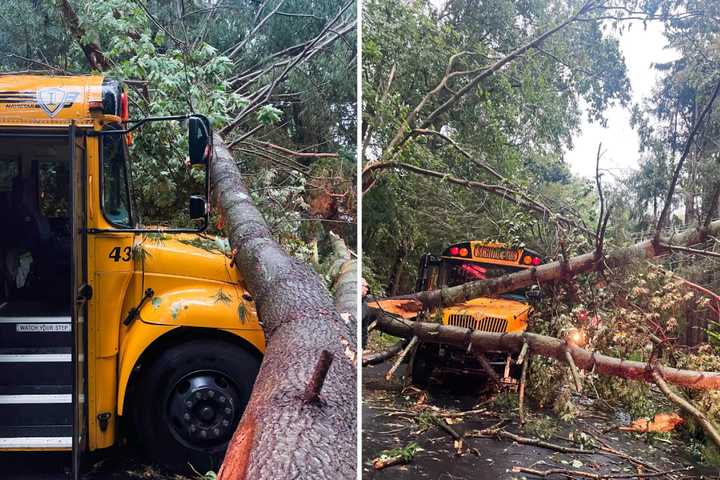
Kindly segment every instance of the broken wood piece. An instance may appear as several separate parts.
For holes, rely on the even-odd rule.
[[[522,363],[520,381],[518,392],[519,398],[519,404],[518,402],[519,409],[520,425],[525,425],[525,417],[524,402],[526,381],[527,365],[530,360]],[[523,348],[527,347],[527,343],[525,343]]]
[[[437,414],[438,417],[445,418],[461,418],[472,415],[478,415],[485,414],[489,412],[487,409],[474,409],[466,411],[458,412],[446,412]]]
[[[477,352],[475,355],[481,366],[491,379],[492,381],[498,385],[502,384],[501,380],[493,368],[490,364],[486,356],[481,352]]]
[[[494,437],[502,439],[511,440],[520,444],[534,446],[556,451],[563,453],[576,454],[590,454],[597,453],[597,449],[584,449],[560,445],[552,443],[536,438],[526,437],[502,430],[498,428],[490,428],[469,433],[464,436],[471,437],[480,437],[485,438]]]
[[[432,417],[435,424],[439,427],[444,430],[453,437],[453,439],[457,441],[462,439],[463,436],[460,434],[453,428],[444,420],[433,415]]]
[[[516,364],[518,365],[522,365],[527,354],[529,349],[529,346],[527,342],[524,342],[518,357]]]
[[[330,368],[334,357],[332,353],[326,350],[322,350],[312,375],[307,385],[303,395],[303,401],[307,404],[313,402],[318,401],[325,379]]]
[[[393,456],[395,457],[382,458],[382,457],[374,459],[372,462],[373,468],[376,470],[381,470],[388,467],[396,465],[400,465],[408,463],[406,459],[403,455]]]
[[[362,362],[362,366],[369,366],[381,363],[395,356],[408,345],[410,339],[405,339],[403,338],[386,350],[380,352],[363,355]]]
[[[396,361],[390,369],[385,376],[386,381],[390,381],[395,372],[405,358],[412,349],[417,344],[418,340],[417,336],[413,336],[407,345],[404,349],[400,354]]]
[[[585,432],[591,437],[600,445],[599,450],[604,453],[613,455],[628,461],[637,466],[641,466],[646,469],[657,472],[661,470],[650,464],[628,454],[618,450],[609,445],[607,442],[600,437],[590,432]]]
[[[624,431],[644,433],[651,432],[670,432],[678,425],[679,425],[685,422],[677,413],[658,413],[650,420],[642,418],[634,420],[629,426],[622,426],[617,429]]]
[[[696,419],[700,423],[708,437],[720,448],[720,432],[715,424],[700,410],[687,400],[670,389],[660,372],[653,366],[651,373],[654,380],[658,387],[667,398]]]
[[[577,392],[580,393],[582,389],[582,387],[578,369],[571,354],[569,350],[565,350],[565,356],[573,377]]]

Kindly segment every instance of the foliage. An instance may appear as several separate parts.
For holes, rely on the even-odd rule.
[[[472,156],[513,182],[510,188],[530,193],[558,212],[583,212],[580,217],[594,224],[587,212],[593,212],[596,198],[585,181],[573,178],[560,153],[569,146],[580,121],[579,101],[588,103],[588,113],[595,121],[603,121],[603,109],[615,102],[626,103],[628,86],[616,39],[603,34],[597,23],[584,22],[568,28],[563,34],[551,37],[540,48],[510,63],[505,69],[481,83],[428,127],[449,136]],[[478,71],[530,39],[576,9],[576,2],[533,2],[529,4],[502,0],[485,1],[480,12],[469,1],[450,1],[443,4],[421,1],[406,3],[372,0],[365,3],[363,48],[364,134],[367,145],[363,160],[369,162],[382,158],[392,138],[407,115],[444,76],[450,58],[455,55],[454,70]],[[470,239],[499,239],[513,243],[525,243],[550,256],[557,252],[557,235],[552,224],[492,194],[401,171],[392,171],[380,176],[364,199],[364,255],[379,269],[375,273],[387,288],[398,271],[391,268],[398,257],[403,270],[401,292],[412,288],[418,257],[427,252],[437,253],[450,243]],[[392,159],[463,178],[501,184],[439,136],[413,135]],[[462,75],[450,79],[446,94],[431,96],[425,109],[429,112],[467,82]]]
[[[414,458],[415,454],[422,451],[418,444],[414,442],[409,442],[406,446],[398,448],[390,449],[382,452],[379,458],[384,460],[392,458],[399,457],[406,463],[411,461]]]
[[[280,72],[273,62],[287,62],[303,43],[317,35],[342,6],[338,0],[284,0],[280,14],[272,14],[280,0],[260,3],[249,0],[229,0],[222,2],[164,2],[157,0],[70,0],[84,34],[81,41],[97,44],[110,65],[103,75],[128,81],[131,118],[198,112],[207,115],[216,131],[231,123]],[[235,131],[227,140],[249,131],[256,132],[235,147],[249,186],[278,237],[293,253],[306,258],[309,243],[325,237],[323,223],[304,221],[309,217],[306,200],[312,193],[316,159],[295,160],[263,147],[264,143],[276,144],[293,151],[342,153],[333,174],[341,176],[342,185],[354,180],[355,121],[355,60],[354,35],[351,30],[342,37],[297,66]],[[188,195],[203,193],[205,176],[200,170],[188,169],[186,127],[177,121],[144,124],[130,148],[136,208],[144,225],[190,226],[187,210]],[[0,38],[5,56],[0,59],[1,70],[49,70],[54,73],[90,73],[88,62],[77,40],[70,31],[55,0],[16,0],[0,5]],[[354,188],[345,213],[348,224],[354,223]],[[352,21],[352,7],[342,21]],[[355,242],[354,234],[347,241]]]
[[[524,431],[535,437],[548,440],[554,437],[559,432],[559,426],[557,421],[555,418],[545,415],[540,414],[538,415],[534,415],[529,418],[524,426]]]

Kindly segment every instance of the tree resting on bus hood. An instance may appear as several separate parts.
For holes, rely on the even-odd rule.
[[[697,419],[710,439],[720,447],[720,430],[703,412],[669,388],[667,383],[686,388],[708,390],[720,390],[720,372],[710,372],[678,369],[660,365],[653,356],[650,363],[625,360],[586,350],[566,341],[553,337],[525,332],[521,333],[493,333],[434,323],[408,320],[381,313],[377,319],[379,329],[392,335],[405,338],[415,338],[423,342],[458,346],[479,352],[488,351],[502,351],[519,354],[527,344],[529,354],[534,354],[555,359],[569,364],[579,384],[576,368],[595,372],[601,375],[612,376],[656,384],[668,399]],[[366,364],[365,357],[362,364]]]
[[[253,204],[234,159],[217,133],[214,137],[215,155],[210,165],[210,177],[215,205],[219,206],[225,219],[225,229],[234,252],[236,265],[255,300],[259,318],[264,329],[267,348],[248,406],[229,445],[219,476],[220,480],[310,478],[323,479],[354,478],[356,459],[355,323],[350,315],[341,315],[319,275],[304,263],[288,255],[276,241],[260,213]],[[341,308],[348,310],[347,303],[342,301]]]
[[[567,362],[565,351],[570,353],[577,368],[606,375],[655,383],[652,373],[654,369],[647,363],[620,359],[586,350],[563,340],[548,336],[530,333],[493,333],[434,323],[408,320],[386,314],[377,316],[378,328],[384,332],[398,337],[409,338],[416,335],[420,341],[428,343],[438,343],[466,347],[470,344],[475,351],[503,351],[513,353],[520,353],[524,343],[528,343],[529,351],[534,355],[539,355]],[[679,369],[656,365],[655,369],[668,383],[683,387],[695,389],[720,389],[720,372],[708,372]]]
[[[657,241],[647,240],[627,247],[616,249],[604,255],[598,255],[595,251],[572,257],[566,260],[555,261],[529,269],[496,278],[471,282],[453,287],[420,292],[394,297],[397,300],[405,300],[402,308],[407,311],[414,312],[424,308],[429,309],[445,305],[459,304],[475,298],[500,294],[539,284],[571,278],[579,274],[607,268],[619,267],[633,261],[653,258],[670,252],[674,246],[689,246],[701,243],[710,235],[718,235],[720,231],[720,219],[706,225],[661,238]]]

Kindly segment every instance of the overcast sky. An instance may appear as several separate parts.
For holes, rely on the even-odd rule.
[[[604,176],[604,181],[612,181],[613,176],[623,176],[623,173],[637,166],[639,157],[639,140],[637,132],[630,127],[630,105],[626,108],[616,106],[606,111],[607,129],[597,124],[589,124],[584,114],[580,132],[573,137],[574,149],[566,153],[565,158],[574,174],[593,179],[595,175],[595,161],[598,144],[602,141],[604,154],[600,166],[609,174]],[[633,22],[633,26],[620,37],[620,47],[625,58],[632,90],[631,94],[633,103],[638,103],[651,92],[656,80],[656,72],[651,68],[651,64],[665,62],[678,58],[680,53],[675,50],[665,48],[666,42],[663,34],[664,28],[662,22],[649,22],[646,30],[640,22]]]

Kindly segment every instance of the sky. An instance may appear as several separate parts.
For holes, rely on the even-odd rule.
[[[637,167],[639,158],[639,138],[636,131],[631,128],[630,121],[632,104],[627,107],[616,106],[606,110],[607,128],[588,122],[585,114],[579,131],[573,138],[574,149],[565,153],[565,159],[574,174],[593,179],[595,175],[595,162],[598,145],[602,141],[604,154],[601,159],[600,168],[606,173],[602,180],[610,182]],[[661,22],[649,22],[645,31],[642,22],[632,22],[632,27],[620,36],[620,47],[626,62],[631,89],[632,103],[640,103],[643,97],[649,95],[656,81],[656,72],[651,68],[651,64],[670,61],[679,58],[679,51],[665,48],[666,42],[663,35],[664,27]]]

